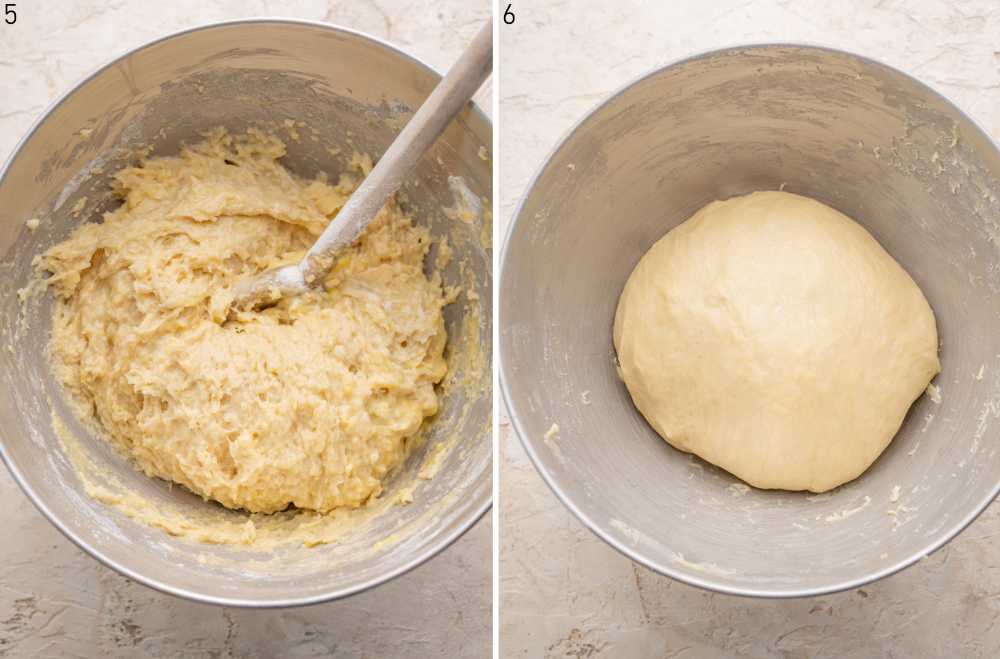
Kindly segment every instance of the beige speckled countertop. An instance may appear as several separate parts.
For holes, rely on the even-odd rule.
[[[953,542],[921,563],[879,583],[836,595],[803,600],[765,601],[712,594],[664,578],[630,562],[583,527],[547,488],[530,463],[505,417],[501,417],[501,651],[503,657],[675,657],[685,659],[716,657],[994,657],[1000,655],[1000,563],[995,538],[1000,536],[1000,508],[996,504]],[[513,2],[518,22],[501,30],[501,232],[505,228],[529,180],[557,139],[592,107],[627,82],[654,67],[692,53],[738,43],[784,40],[825,44],[873,56],[919,77],[969,112],[996,137],[1000,136],[1000,4],[994,0],[742,0],[611,3],[592,0],[564,1]]]
[[[490,651],[491,572],[490,565],[491,524],[488,516],[444,553],[413,572],[369,592],[327,605],[277,611],[250,611],[195,604],[150,590],[110,571],[75,547],[41,516],[13,482],[6,469],[0,468],[0,524],[4,539],[0,547],[0,657],[175,657],[198,658],[257,657],[399,657],[410,656],[485,657]],[[333,22],[383,37],[444,71],[489,14],[489,3],[458,0],[395,2],[388,0],[299,0],[290,2],[219,0],[161,2],[78,0],[74,2],[19,2],[16,26],[0,25],[0,156],[3,160],[46,106],[80,78],[111,57],[151,39],[188,26],[244,16],[280,15]],[[489,111],[488,87],[476,98]]]

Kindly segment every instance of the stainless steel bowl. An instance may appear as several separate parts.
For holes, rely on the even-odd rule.
[[[459,438],[441,460],[437,477],[417,484],[412,505],[395,505],[349,532],[336,544],[310,548],[292,544],[263,553],[231,546],[213,546],[171,537],[87,496],[51,424],[50,407],[65,412],[59,388],[52,378],[44,352],[49,333],[50,299],[22,308],[16,292],[32,277],[31,258],[113,204],[108,177],[147,146],[157,154],[175,154],[181,142],[198,140],[200,133],[221,124],[236,132],[252,125],[284,127],[285,120],[304,121],[299,141],[288,139],[287,167],[309,177],[322,170],[336,176],[354,150],[379,156],[440,77],[426,65],[387,44],[362,34],[324,24],[260,19],[211,25],[174,34],[130,52],[100,69],[55,103],[22,141],[0,176],[0,267],[5,283],[0,293],[0,413],[3,458],[26,494],[63,533],[102,562],[149,586],[197,600],[236,606],[279,606],[320,602],[360,591],[407,571],[446,547],[485,513],[491,501],[491,314],[486,306],[478,323],[468,321],[466,304],[453,304],[446,311],[452,363],[461,384],[450,389],[438,418],[429,426],[428,439],[388,486],[387,497],[426,460],[433,449],[455,435]],[[491,166],[480,150],[491,146],[491,124],[478,109],[468,109],[451,125],[404,188],[405,204],[437,235],[449,235],[455,255],[444,279],[473,288],[482,300],[491,300],[491,248],[480,236],[488,216],[467,224],[450,219],[444,209],[491,198]],[[76,424],[72,426],[87,456],[150,502],[198,515],[222,513],[193,495],[145,477]],[[31,233],[24,224],[28,218],[42,217],[42,227]],[[86,196],[85,211],[78,216],[71,209]],[[341,154],[335,157],[326,148],[339,146]]]
[[[890,574],[929,555],[970,523],[997,496],[1000,468],[996,437],[1000,405],[1000,290],[1000,153],[981,128],[939,94],[899,71],[866,58],[830,49],[792,45],[759,45],[710,52],[659,69],[625,87],[585,117],[552,152],[522,200],[504,246],[499,297],[501,382],[514,426],[533,462],[560,499],[595,533],[636,562],[684,582],[726,593],[778,597],[813,595],[854,587]],[[862,477],[825,495],[742,489],[735,477],[668,446],[639,416],[615,370],[611,331],[618,295],[637,260],[657,239],[709,201],[763,189],[782,189],[815,198],[860,221],[918,282],[936,312],[941,340],[940,404],[925,396],[916,403],[891,446]]]

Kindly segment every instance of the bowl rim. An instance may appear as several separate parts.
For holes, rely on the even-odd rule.
[[[928,557],[953,539],[973,522],[1000,495],[1000,478],[986,497],[953,526],[939,533],[926,547],[890,565],[865,575],[820,586],[789,589],[734,587],[722,583],[710,577],[703,577],[650,558],[595,522],[559,485],[545,468],[517,411],[508,378],[508,357],[498,337],[497,354],[500,390],[512,427],[536,470],[557,498],[593,533],[627,558],[659,574],[704,590],[730,595],[771,599],[786,599],[826,595],[860,587],[897,573]],[[977,131],[996,152],[1000,154],[1000,146],[979,122],[934,88],[910,74],[880,60],[836,47],[817,43],[788,41],[762,41],[736,44],[703,50],[677,58],[649,69],[617,88],[589,109],[567,129],[545,156],[530,179],[516,206],[505,232],[500,252],[497,276],[497,313],[501,315],[498,336],[503,333],[502,302],[504,287],[504,274],[508,264],[510,241],[528,198],[558,152],[599,112],[635,87],[669,69],[727,53],[760,49],[787,48],[820,51],[848,57],[899,75],[938,100]]]
[[[8,454],[5,441],[0,437],[0,457],[20,489],[49,522],[78,547],[107,567],[133,580],[158,591],[193,601],[229,607],[267,609],[305,606],[337,600],[372,589],[406,573],[435,557],[455,542],[478,522],[492,507],[492,487],[483,500],[473,507],[449,532],[440,534],[414,556],[389,570],[357,585],[309,596],[261,599],[220,596],[172,585],[165,580],[150,577],[119,564],[81,538],[54,514],[31,487]],[[338,33],[368,41],[409,61],[440,79],[442,74],[426,62],[385,40],[362,31],[323,21],[271,16],[254,16],[199,24],[177,30],[138,45],[108,59],[81,78],[53,100],[37,117],[11,151],[5,162],[0,165],[0,184],[4,181],[10,168],[23,148],[52,113],[80,89],[101,73],[141,51],[172,39],[200,31],[231,28],[246,25],[283,25],[311,28]],[[485,121],[492,131],[492,121],[474,101],[470,101],[471,112]],[[487,465],[486,472],[492,480],[493,466]]]

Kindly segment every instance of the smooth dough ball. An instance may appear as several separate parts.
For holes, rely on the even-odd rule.
[[[674,447],[695,454],[759,488],[823,492],[858,477],[881,454],[899,428],[910,405],[940,370],[934,313],[916,283],[864,228],[839,212],[812,199],[782,192],[760,192],[707,205],[660,240],[642,257],[623,290],[616,313],[614,335],[622,376],[636,406],[656,431]]]

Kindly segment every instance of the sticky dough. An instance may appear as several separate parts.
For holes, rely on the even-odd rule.
[[[839,212],[816,201],[784,192],[760,192],[708,205],[660,239],[639,262],[621,293],[613,335],[623,378],[636,406],[657,432],[678,449],[693,453],[760,488],[825,491],[858,477],[881,454],[899,428],[910,405],[939,371],[937,332],[933,312],[915,282],[864,228]]]
[[[202,143],[184,149],[178,157],[155,158],[118,173],[114,181],[124,204],[99,223],[85,225],[40,258],[57,296],[50,349],[56,375],[72,395],[83,417],[94,421],[113,444],[128,453],[145,473],[173,481],[228,507],[264,513],[295,507],[325,512],[338,507],[357,507],[381,491],[383,477],[404,459],[407,440],[439,406],[434,387],[447,373],[442,308],[448,301],[436,274],[429,279],[422,270],[430,238],[391,202],[337,264],[323,291],[288,299],[271,308],[225,319],[235,282],[271,267],[297,261],[346,200],[359,177],[344,176],[337,185],[295,178],[277,160],[285,153],[282,142],[254,130],[236,140],[220,130]]]

